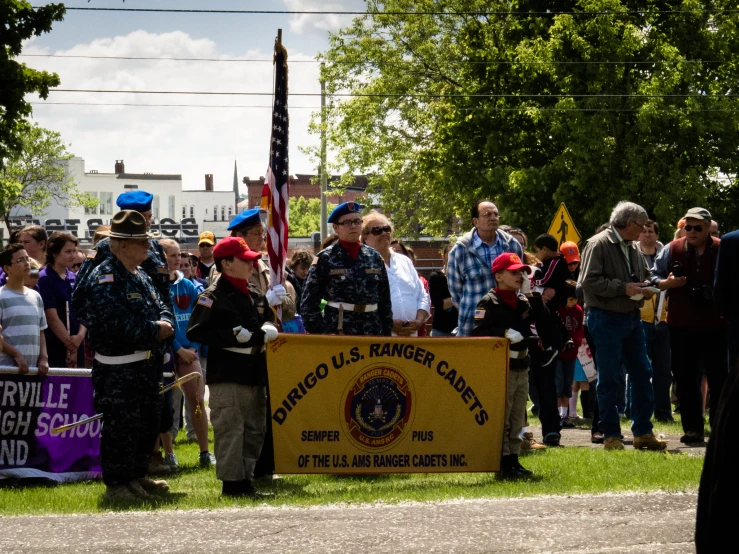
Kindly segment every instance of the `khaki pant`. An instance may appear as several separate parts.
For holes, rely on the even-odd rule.
[[[510,370],[508,374],[507,399],[505,412],[502,454],[504,456],[512,454],[517,455],[520,453],[522,441],[520,435],[524,424],[526,412],[526,406],[528,395],[528,370]]]
[[[266,387],[243,385],[232,383],[209,384],[209,402],[211,413],[211,422],[214,432],[214,453],[217,461],[216,468],[216,475],[219,480],[228,481],[253,480],[255,465],[261,451],[265,435],[266,407]]]

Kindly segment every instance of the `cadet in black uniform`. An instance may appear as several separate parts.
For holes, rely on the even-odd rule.
[[[110,239],[110,255],[88,274],[86,290],[74,290],[72,301],[83,308],[77,316],[87,328],[91,347],[95,353],[92,372],[96,409],[103,413],[103,428],[101,440],[101,461],[106,500],[132,500],[149,497],[149,493],[159,493],[168,491],[167,482],[145,479],[152,448],[159,429],[160,399],[159,392],[162,374],[161,355],[165,339],[173,335],[174,316],[170,309],[162,302],[148,275],[137,267],[146,259],[150,249],[145,218],[138,211],[124,210],[114,216],[110,231],[105,233]],[[87,297],[80,303],[82,293]]]
[[[339,242],[318,253],[307,275],[301,301],[301,312],[307,332],[315,334],[378,335],[390,336],[393,325],[390,290],[384,261],[377,251],[359,242],[362,220],[359,212],[365,207],[355,202],[342,203],[335,208],[328,219],[339,237]],[[324,313],[319,312],[322,298],[327,301]]]
[[[209,346],[209,360],[206,378],[210,394],[211,421],[214,432],[214,449],[217,462],[216,477],[223,482],[222,493],[227,496],[252,496],[256,494],[253,484],[254,470],[264,442],[267,408],[266,395],[267,373],[265,344],[278,336],[273,313],[268,302],[256,286],[247,281],[258,266],[260,254],[249,249],[242,237],[225,237],[214,247],[215,267],[221,274],[218,280],[200,295],[189,320],[187,339]]]

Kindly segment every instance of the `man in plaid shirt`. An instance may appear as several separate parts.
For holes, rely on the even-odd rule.
[[[476,203],[471,210],[472,221],[475,228],[459,239],[449,255],[447,272],[448,284],[453,303],[459,309],[458,336],[470,336],[474,323],[474,315],[477,304],[487,292],[496,285],[491,268],[493,260],[502,253],[511,252],[523,257],[522,247],[511,235],[499,229],[499,213],[497,207],[490,201],[484,200]]]

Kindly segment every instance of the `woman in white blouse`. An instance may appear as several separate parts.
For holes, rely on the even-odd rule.
[[[393,317],[393,335],[406,336],[417,336],[417,331],[429,317],[430,303],[429,297],[411,260],[407,257],[392,250],[390,246],[392,239],[392,226],[387,218],[382,214],[373,210],[363,218],[362,239],[364,243],[378,251],[384,259],[391,291],[391,297]]]

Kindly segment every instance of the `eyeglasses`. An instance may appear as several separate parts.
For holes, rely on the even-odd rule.
[[[646,223],[641,223],[641,224],[633,220],[629,222],[632,223],[643,230],[647,228]]]
[[[499,216],[499,212],[495,211],[488,211],[479,214],[479,218],[489,219],[490,218],[498,218]]]
[[[703,231],[703,226],[699,225],[693,225],[685,224],[684,228],[686,232],[689,232],[694,230],[699,233]]]
[[[344,220],[346,221],[336,223],[336,225],[342,226],[346,228],[353,227],[360,227],[362,224],[362,219],[353,219],[351,220]]]
[[[384,233],[390,233],[392,232],[392,228],[389,224],[384,226],[376,226],[370,229],[370,233],[375,236],[379,236]]]
[[[257,232],[249,232],[246,234],[250,236],[257,237],[266,238],[267,234],[266,231],[261,231]]]

